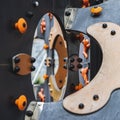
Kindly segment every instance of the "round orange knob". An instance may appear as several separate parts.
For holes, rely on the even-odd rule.
[[[44,80],[48,79],[50,77],[46,74],[43,75]]]
[[[24,18],[20,18],[16,24],[15,22],[15,28],[19,30],[20,33],[25,33],[27,29],[27,23],[25,19]]]
[[[22,111],[26,108],[27,104],[27,100],[26,96],[22,95],[17,99],[15,101],[16,106],[17,104],[18,109]]]
[[[98,14],[99,16],[102,11],[102,7],[92,7],[90,10],[92,14],[96,16],[97,16]]]
[[[75,90],[77,91],[83,88],[83,86],[84,85],[80,84],[75,86]]]
[[[48,49],[50,47],[46,44],[44,44],[43,48],[46,49]]]

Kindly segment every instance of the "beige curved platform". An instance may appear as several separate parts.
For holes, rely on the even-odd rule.
[[[108,101],[113,90],[120,88],[120,46],[120,26],[113,23],[107,22],[102,22],[90,26],[87,30],[88,34],[89,34],[97,40],[101,47],[103,54],[103,59],[101,67],[94,79],[86,86],[84,88],[69,96],[64,99],[63,104],[64,108],[73,113],[80,114],[86,114],[94,112],[100,109],[104,106],[105,106]],[[104,26],[108,25],[107,26],[107,27]]]
[[[64,58],[67,58],[68,57],[67,52],[67,48],[66,41],[64,39],[63,32],[58,21],[54,16],[53,19],[53,25],[50,31],[49,40],[49,47],[52,51],[52,48],[54,51],[55,49],[58,55],[59,65],[57,71],[55,75],[51,75],[49,79],[49,85],[50,93],[53,99],[53,101],[57,101],[63,98],[64,94],[64,92],[63,92],[66,87],[66,83],[67,71],[64,67],[65,61],[64,63]]]

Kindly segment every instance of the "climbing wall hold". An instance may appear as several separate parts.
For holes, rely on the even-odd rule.
[[[23,18],[19,18],[17,22],[16,24],[15,22],[15,28],[18,29],[19,32],[23,34],[24,33],[26,32],[27,28],[27,23],[25,19]]]
[[[94,6],[96,7],[92,7],[90,10],[91,14],[94,16],[99,16],[103,9],[101,8],[103,7]]]
[[[90,4],[89,0],[82,0],[82,8],[85,8],[90,6]]]
[[[75,86],[75,90],[77,91],[83,88],[83,86],[80,82],[79,84]]]
[[[43,76],[44,80],[47,80],[49,77],[49,75],[45,74]]]
[[[43,34],[46,30],[46,22],[44,18],[42,18],[40,25],[40,32]]]
[[[82,42],[82,43],[84,46],[83,50],[83,54],[86,59],[88,58],[88,52],[87,54],[89,47],[90,49],[90,43],[88,39],[84,39]]]
[[[45,102],[45,100],[44,89],[42,87],[38,93],[38,96],[41,102]]]
[[[80,71],[84,81],[85,81],[85,85],[87,85],[89,82],[88,77],[87,73],[88,75],[88,67],[84,68],[82,68],[81,71]]]
[[[27,99],[25,95],[20,95],[22,96],[18,96],[20,97],[15,100],[15,104],[18,108],[20,111],[26,110],[25,109],[27,105]]]
[[[46,44],[44,44],[43,48],[46,49],[48,49],[50,47]]]

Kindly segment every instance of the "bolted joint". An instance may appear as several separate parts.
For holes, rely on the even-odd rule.
[[[14,61],[15,63],[19,63],[20,62],[20,58],[19,57],[15,57]]]

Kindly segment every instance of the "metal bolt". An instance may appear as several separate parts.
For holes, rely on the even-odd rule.
[[[65,70],[66,68],[67,70],[67,65],[66,64],[63,66]]]
[[[35,58],[31,57],[31,63],[33,63],[37,60]]]
[[[68,11],[66,11],[65,14],[66,16],[70,16],[72,14]]]
[[[33,4],[36,8],[37,7],[39,6],[39,2],[38,1],[34,1]]]
[[[71,64],[69,69],[73,69],[74,67],[75,66]]]
[[[103,28],[107,28],[107,24],[104,23],[102,26]]]
[[[20,71],[20,69],[17,65],[14,70],[15,74],[16,73]]]
[[[80,108],[78,109],[83,109],[84,108],[84,104],[82,103],[80,103],[78,107]]]
[[[74,62],[74,58],[72,58],[71,57],[70,62]]]
[[[31,71],[34,71],[35,69],[35,67],[33,66],[31,66]]]
[[[33,112],[29,110],[30,111],[26,111],[26,115],[29,117],[31,117],[33,114]]]
[[[99,98],[99,96],[98,95],[94,95],[93,98],[93,100],[97,101]]]
[[[111,32],[111,35],[115,35],[116,33],[115,29],[114,31],[113,29]]]
[[[82,59],[80,58],[77,59],[78,62],[82,62]]]
[[[17,56],[14,60],[15,63],[19,63],[20,62],[20,58],[18,57]]]
[[[80,64],[77,65],[78,68],[82,68],[82,65]]]

